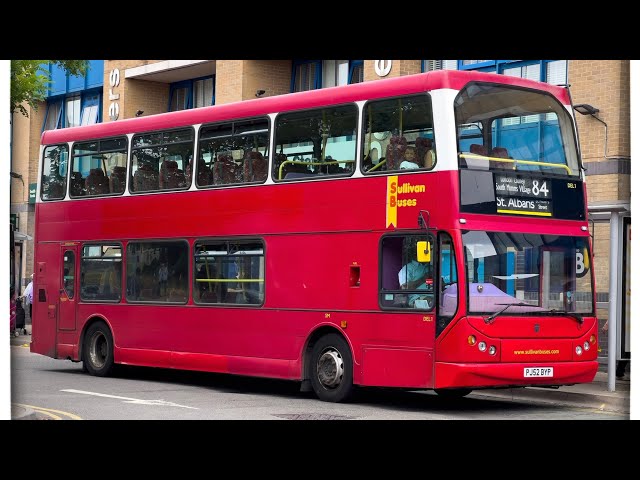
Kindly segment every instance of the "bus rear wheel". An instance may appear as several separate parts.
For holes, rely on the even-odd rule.
[[[313,389],[320,400],[330,402],[340,402],[348,400],[352,395],[354,390],[353,379],[353,363],[350,349],[343,337],[337,334],[329,334],[320,338],[313,347],[310,363],[310,378]]]
[[[452,388],[450,389],[435,389],[435,392],[440,396],[444,398],[451,399],[462,398],[468,395],[472,392],[472,389],[464,388]]]
[[[103,377],[110,375],[112,373],[114,364],[113,351],[113,339],[109,328],[104,323],[98,322],[91,325],[86,332],[83,344],[83,365],[91,375]]]

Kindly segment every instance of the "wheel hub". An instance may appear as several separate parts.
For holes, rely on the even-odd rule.
[[[101,332],[96,332],[92,337],[90,342],[90,346],[89,350],[91,362],[95,368],[101,368],[105,365],[107,356],[107,342],[105,337]]]
[[[317,375],[318,379],[323,386],[329,388],[333,388],[337,386],[341,383],[344,373],[344,363],[340,354],[335,350],[331,349],[323,353],[318,360],[317,365]]]

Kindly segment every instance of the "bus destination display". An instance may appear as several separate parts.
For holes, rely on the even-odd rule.
[[[460,173],[460,182],[461,212],[484,214],[503,215],[533,216],[572,220],[585,220],[585,209],[583,185],[580,180],[549,177],[539,177],[499,172],[468,170],[462,169]]]
[[[539,216],[552,216],[552,191],[551,182],[545,179],[538,179],[516,176],[509,176],[501,174],[494,174],[495,182],[495,193],[497,213],[518,214],[527,214]]]

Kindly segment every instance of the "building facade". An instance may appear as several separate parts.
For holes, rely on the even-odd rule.
[[[476,70],[515,76],[557,84],[569,84],[574,106],[583,105],[576,113],[583,163],[586,168],[589,214],[594,247],[598,316],[602,326],[611,315],[617,332],[616,358],[630,358],[629,271],[630,247],[630,62],[624,60],[267,60],[93,60],[85,77],[71,77],[59,68],[49,66],[52,82],[47,99],[36,111],[27,107],[29,118],[15,112],[12,117],[11,172],[11,216],[17,230],[16,283],[23,292],[33,269],[34,212],[40,136],[44,130],[111,121],[184,109],[195,108],[293,92],[418,73],[438,69]],[[601,358],[608,357],[608,336],[604,333],[600,340]]]

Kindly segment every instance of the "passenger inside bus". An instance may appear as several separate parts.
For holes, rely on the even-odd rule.
[[[435,151],[432,139],[424,137],[418,137],[415,141],[415,146],[418,160],[418,164],[423,168],[432,169],[435,164]]]
[[[404,156],[404,160],[400,164],[400,169],[418,169],[422,167],[418,164],[419,160],[416,151],[415,147],[411,146],[408,146],[405,151]]]

